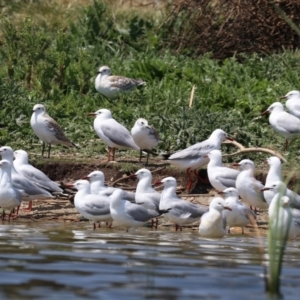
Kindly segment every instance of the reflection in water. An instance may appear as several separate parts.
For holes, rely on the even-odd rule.
[[[67,297],[73,299],[229,299],[265,299],[260,258],[256,240],[253,236],[233,235],[219,240],[203,239],[195,232],[188,230],[181,232],[173,232],[168,229],[153,232],[146,228],[127,233],[120,229],[110,229],[102,228],[91,232],[89,224],[47,224],[35,223],[27,225],[1,225],[0,230],[0,299],[63,299]],[[294,241],[288,245],[283,272],[282,291],[287,294],[286,299],[298,299],[300,278],[299,243]]]

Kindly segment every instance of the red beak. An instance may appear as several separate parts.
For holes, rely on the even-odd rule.
[[[210,156],[206,155],[203,155],[204,158],[208,158]]]
[[[95,116],[97,114],[93,112],[92,113],[88,113],[88,116]]]
[[[163,184],[161,181],[156,181],[154,184],[155,186]]]
[[[235,140],[231,137],[229,136],[228,135],[226,139],[232,141],[233,141]]]
[[[67,187],[70,188],[74,188],[74,184],[70,183],[68,184],[63,185]]]
[[[223,191],[218,191],[217,193],[222,195],[225,194]]]
[[[266,160],[264,160],[264,164],[268,164],[268,161]]]
[[[225,209],[232,211],[232,209],[230,207],[226,206],[224,206],[224,210]]]
[[[271,190],[273,188],[265,187],[260,190],[263,191]]]
[[[280,99],[286,99],[288,97],[284,96],[281,96]]]
[[[85,180],[89,180],[89,177],[87,176],[82,177],[81,179]]]
[[[269,113],[269,111],[267,110],[263,112],[262,115],[265,115]]]
[[[233,164],[231,165],[233,166],[240,166],[239,163],[235,163]]]
[[[137,178],[137,175],[136,174],[133,174],[129,175],[129,178],[133,178],[133,179]]]

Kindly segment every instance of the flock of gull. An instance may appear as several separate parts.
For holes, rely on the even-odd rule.
[[[198,174],[198,169],[206,165],[209,182],[219,194],[225,197],[214,197],[210,202],[209,207],[192,203],[181,198],[176,193],[177,183],[175,177],[167,177],[154,183],[152,181],[152,173],[144,167],[129,177],[139,179],[135,193],[117,188],[106,186],[103,172],[97,170],[65,187],[77,189],[74,199],[74,206],[80,214],[92,222],[94,229],[104,221],[110,228],[113,222],[126,228],[138,227],[150,222],[151,226],[157,228],[158,219],[161,215],[179,231],[184,226],[200,221],[199,234],[203,236],[220,238],[229,233],[231,227],[241,227],[244,233],[244,227],[255,222],[257,209],[268,210],[269,218],[277,220],[282,228],[287,230],[290,238],[295,238],[300,235],[300,196],[287,188],[282,180],[280,159],[275,156],[267,158],[266,162],[269,166],[269,171],[264,185],[254,177],[255,167],[253,160],[245,159],[234,165],[239,168],[225,167],[222,162],[221,144],[227,139],[233,139],[221,129],[215,129],[208,139],[167,156],[168,163],[179,169],[185,170],[188,181],[187,187],[189,191],[193,182],[193,176],[203,181]],[[65,192],[64,188],[28,162],[28,153],[23,150],[14,151],[10,146],[2,146],[0,150],[0,206],[3,210],[2,221],[6,218],[5,211],[9,211],[8,218],[10,220],[18,215],[19,208],[22,201],[29,201],[28,211],[32,209],[32,200],[53,198]],[[160,141],[157,131],[143,117],[136,120],[131,132],[112,117],[112,113],[107,109],[102,108],[87,115],[94,116],[94,130],[99,137],[108,147],[108,161],[115,160],[115,149],[132,149],[140,152],[140,163],[143,153],[147,153],[146,167],[149,156]],[[272,127],[286,139],[286,149],[289,140],[300,137],[300,91],[292,91],[285,95],[287,112],[279,101],[274,103],[263,113],[270,114],[269,121]],[[36,104],[33,108],[30,124],[35,134],[42,142],[42,157],[48,144],[48,158],[50,158],[51,145],[62,144],[68,147],[79,147],[68,139],[56,121],[47,114],[44,104]],[[145,85],[145,81],[112,75],[108,66],[101,66],[95,81],[95,89],[107,98],[115,98],[120,93],[129,91],[138,86]],[[154,186],[163,186],[162,192],[158,191]]]

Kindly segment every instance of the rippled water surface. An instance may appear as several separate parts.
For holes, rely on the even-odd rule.
[[[154,231],[144,228],[127,233],[120,228],[110,229],[102,228],[92,232],[90,224],[40,223],[0,225],[0,299],[164,299],[267,299],[264,293],[263,270],[260,264],[260,257],[256,238],[252,236],[233,235],[217,240],[203,239],[196,233],[187,228],[182,232],[174,232],[167,228],[161,231]],[[286,299],[300,299],[300,242],[289,242],[283,270],[282,291]]]

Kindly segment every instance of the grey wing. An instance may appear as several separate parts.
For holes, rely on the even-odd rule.
[[[126,213],[135,220],[141,222],[146,222],[153,218],[158,216],[158,213],[154,211],[148,210],[143,207],[136,204],[129,203],[132,204],[129,206],[128,204],[126,207]]]
[[[72,143],[65,135],[63,131],[56,121],[49,116],[50,115],[45,115],[44,121],[48,129],[49,130],[54,134],[57,139],[66,143],[72,145]]]
[[[101,125],[101,129],[104,135],[117,145],[124,147],[131,148],[139,150],[139,147],[135,144],[131,135],[127,129],[122,125],[113,119]]]
[[[284,130],[292,134],[300,133],[300,121],[298,118],[287,113],[286,114],[286,118],[281,118],[277,120],[277,125],[278,125]]]
[[[96,216],[99,215],[106,215],[110,214],[110,208],[109,201],[100,201],[90,200],[92,201],[87,201],[85,204],[85,210],[88,214]]]
[[[160,139],[159,134],[156,129],[152,126],[148,126],[149,132],[148,130],[148,134],[154,138],[155,140],[159,141]]]
[[[207,212],[209,210],[205,207],[203,207],[199,205],[194,204],[184,200],[181,201],[176,203],[176,201],[172,207],[172,211],[174,209],[182,212],[181,213],[181,214],[190,213],[190,217],[193,218],[199,218],[203,216],[203,214]]]
[[[122,90],[127,91],[132,89],[137,86],[138,86],[146,83],[141,80],[135,79],[134,79],[121,76],[110,76],[109,79],[111,83],[111,86]]]
[[[290,206],[293,208],[300,209],[300,196],[294,192],[289,189],[287,189],[287,196],[290,198],[291,202]]]
[[[211,151],[215,149],[216,149],[214,145],[210,144],[206,141],[203,141],[203,142],[193,145],[183,150],[178,151],[173,154],[168,158],[169,160],[176,159],[176,160],[181,159],[192,159],[201,155],[205,155]]]
[[[251,222],[256,219],[256,214],[249,208],[245,206],[241,203],[240,204],[244,207],[243,212],[244,216]]]
[[[239,173],[239,171],[237,170],[227,168],[226,172],[224,167],[224,172],[223,174],[216,177],[216,178],[223,186],[230,187],[235,187],[235,185],[236,179]]]

